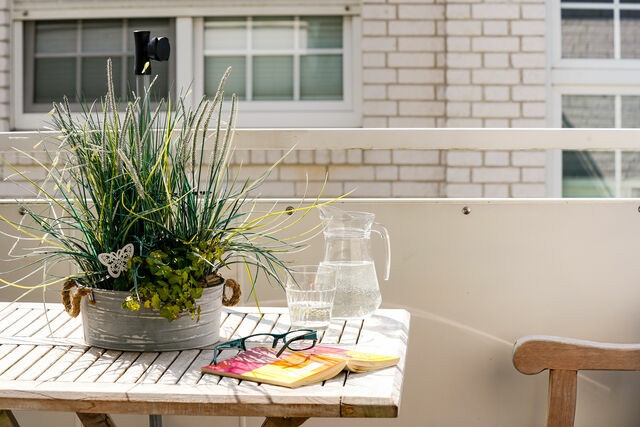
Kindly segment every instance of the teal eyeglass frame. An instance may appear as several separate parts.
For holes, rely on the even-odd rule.
[[[310,349],[314,347],[318,340],[317,331],[312,329],[295,329],[282,334],[262,333],[253,334],[251,335],[219,344],[214,347],[214,354],[213,363],[217,365],[217,357],[223,350],[230,349],[238,349],[246,351],[246,341],[251,338],[259,336],[269,336],[273,338],[272,348],[276,348],[280,340],[284,341],[281,349],[276,353],[276,357],[279,357],[287,348],[291,351],[302,351]],[[289,346],[297,341],[304,340],[307,339],[314,341],[310,346],[302,348],[292,348]],[[307,333],[296,335],[287,340],[287,336],[298,332],[307,332]]]

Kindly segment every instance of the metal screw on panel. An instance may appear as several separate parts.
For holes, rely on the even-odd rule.
[[[295,208],[292,206],[287,206],[285,210],[286,214],[289,215],[293,215],[294,211]]]
[[[19,206],[18,213],[22,216],[26,215],[27,211],[25,207],[23,206],[21,206],[20,208]]]
[[[466,206],[462,208],[462,213],[465,215],[469,215],[471,213],[471,209],[468,207]]]
[[[640,205],[638,208],[638,212],[640,212]]]

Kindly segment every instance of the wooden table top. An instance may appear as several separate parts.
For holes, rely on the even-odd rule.
[[[344,372],[322,383],[292,389],[200,373],[200,368],[213,362],[212,348],[162,352],[121,352],[84,345],[81,320],[68,317],[60,304],[47,304],[45,309],[42,303],[0,303],[0,409],[54,410],[75,412],[288,417],[396,417],[399,409],[409,333],[409,313],[404,310],[380,310],[365,320],[333,320],[329,328],[320,334],[322,344],[347,346],[358,350],[400,356],[398,366],[373,372],[356,374]],[[262,308],[261,313],[255,308],[223,309],[220,337],[236,338],[259,332],[286,332],[290,327],[288,312],[282,308]]]

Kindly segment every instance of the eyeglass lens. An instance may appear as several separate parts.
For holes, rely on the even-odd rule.
[[[296,351],[307,350],[315,346],[317,339],[317,334],[315,330],[302,329],[287,332],[283,334],[273,334],[267,333],[259,334],[255,334],[235,340],[220,344],[214,348],[214,364],[218,364],[220,355],[223,351],[230,350],[235,350],[235,354],[226,353],[224,360],[252,347],[251,343],[256,343],[260,344],[269,343],[274,347],[278,347],[279,341],[283,341],[282,346],[276,356],[280,356],[284,350],[288,349],[292,351]]]

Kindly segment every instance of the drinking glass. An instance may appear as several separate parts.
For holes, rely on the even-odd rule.
[[[291,324],[295,328],[325,329],[329,326],[336,289],[336,269],[331,266],[303,265],[289,268],[290,273],[286,283],[286,292]]]

